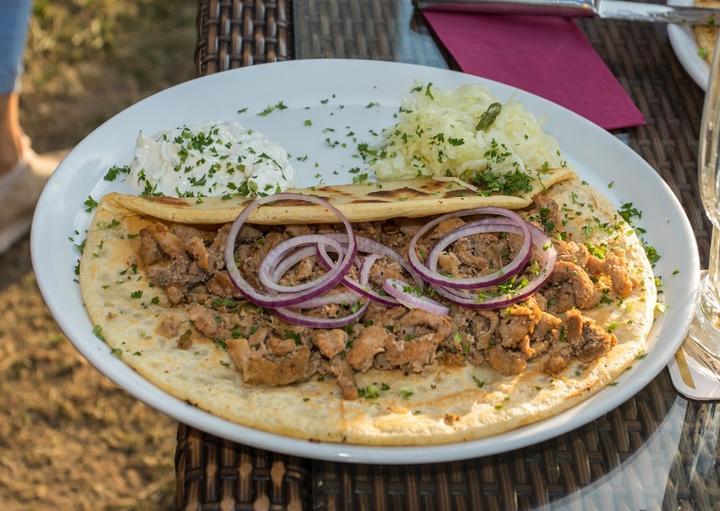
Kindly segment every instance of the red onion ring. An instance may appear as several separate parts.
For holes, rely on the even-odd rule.
[[[445,214],[426,224],[414,235],[408,246],[408,257],[410,264],[414,269],[426,282],[447,288],[472,289],[489,286],[507,279],[521,270],[527,262],[530,250],[531,240],[528,224],[516,213],[502,208],[490,207],[483,207]],[[474,278],[448,278],[431,269],[418,258],[416,249],[418,241],[423,235],[442,222],[450,218],[460,217],[479,214],[496,215],[506,218],[522,230],[524,235],[523,244],[513,260],[507,265],[494,273]],[[462,226],[442,238],[443,240],[467,226]]]
[[[359,310],[349,316],[340,318],[320,318],[309,316],[287,308],[278,308],[274,312],[286,322],[293,324],[316,328],[341,328],[360,318],[368,308],[369,302],[365,302]],[[360,296],[349,290],[342,293],[337,293],[333,295],[327,294],[323,296],[314,298],[297,306],[303,308],[312,308],[329,304],[341,302],[331,300],[340,295],[353,295],[357,298],[351,303],[357,302]],[[366,285],[368,281],[361,278],[361,283]]]
[[[447,299],[463,307],[475,309],[494,309],[506,307],[529,297],[546,282],[553,270],[557,259],[557,252],[550,239],[542,230],[531,224],[527,224],[529,228],[533,245],[541,254],[540,263],[542,267],[538,275],[514,296],[510,297],[506,295],[495,297],[482,301],[472,297],[471,292],[445,288],[440,286],[435,288],[436,292]],[[474,222],[468,225],[478,224]]]
[[[373,256],[372,263],[382,257],[387,257],[401,265],[402,268],[410,274],[418,287],[423,288],[424,282],[403,257],[392,249],[383,244],[361,236],[356,236],[358,251],[370,254],[361,267],[361,283],[347,276],[343,279],[342,283],[347,287],[367,298],[381,304],[392,308],[400,303],[391,296],[384,296],[371,289],[368,284],[369,280],[369,274],[372,264],[367,265],[367,259]],[[318,244],[317,250],[320,263],[327,268],[334,264],[327,253],[326,247],[322,244]],[[327,236],[342,243],[347,243],[346,235],[342,234],[328,234]],[[364,286],[362,283],[363,279],[366,279]],[[362,275],[364,270],[365,276]]]
[[[358,310],[351,315],[339,318],[319,318],[310,316],[282,307],[274,310],[275,314],[287,323],[305,326],[312,328],[321,328],[326,329],[341,328],[358,320],[365,312],[369,306],[369,302],[365,302]]]
[[[340,243],[331,238],[326,237],[322,235],[302,235],[284,241],[279,244],[269,251],[263,260],[258,270],[258,278],[265,288],[282,293],[293,293],[302,291],[313,288],[322,277],[306,282],[292,286],[286,286],[277,283],[284,274],[293,266],[303,259],[304,257],[298,259],[297,252],[285,259],[281,259],[285,254],[300,246],[307,245],[317,245],[322,242],[331,245],[336,251],[342,255],[342,248]],[[276,273],[280,276],[276,279],[274,278]],[[285,269],[281,273],[280,269]]]
[[[295,306],[295,307],[303,309],[308,309],[320,307],[333,304],[350,305],[362,300],[362,297],[358,294],[350,290],[348,290],[335,293],[327,293],[321,296],[316,297],[300,303]]]
[[[429,270],[437,273],[438,257],[451,244],[461,238],[482,233],[499,232],[509,232],[515,234],[524,235],[527,230],[513,223],[503,223],[493,218],[488,218],[462,226],[442,237],[431,250],[426,260],[426,264]],[[488,287],[506,280],[523,269],[528,263],[531,257],[531,236],[526,237],[528,248],[523,255],[525,239],[515,258],[503,268],[511,268],[510,273],[504,273],[502,269],[475,279],[454,279],[458,282],[486,279],[484,283],[472,289]]]
[[[307,257],[312,257],[316,255],[317,250],[313,245],[308,247],[304,247],[297,250],[279,262],[273,271],[272,276],[272,280],[277,283],[288,270]]]
[[[281,193],[255,199],[248,204],[231,226],[226,243],[224,252],[226,267],[231,278],[238,289],[243,295],[258,306],[273,308],[296,305],[315,297],[332,288],[340,283],[349,270],[356,256],[357,248],[352,226],[340,211],[327,201],[318,197],[292,193]],[[235,244],[240,230],[251,214],[261,205],[279,200],[295,200],[320,205],[334,213],[343,224],[347,232],[348,242],[347,252],[339,263],[335,265],[322,277],[314,281],[315,287],[299,292],[280,295],[274,295],[258,292],[244,279],[236,264],[234,256]]]
[[[434,314],[445,315],[449,314],[449,308],[425,296],[416,296],[408,292],[404,291],[404,287],[409,285],[405,282],[397,279],[386,279],[383,284],[383,288],[400,303],[406,307],[411,308],[418,308]]]

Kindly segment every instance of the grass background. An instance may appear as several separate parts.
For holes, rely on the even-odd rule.
[[[29,243],[27,237],[0,258],[0,501],[2,510],[173,510],[175,479],[173,465],[176,423],[138,402],[101,375],[78,354],[53,321],[38,292],[30,264]],[[145,96],[194,76],[195,13],[197,5],[194,1],[140,0],[35,0],[26,50],[20,120],[38,152],[72,147],[103,121]]]

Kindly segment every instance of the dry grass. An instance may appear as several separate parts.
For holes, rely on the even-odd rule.
[[[91,367],[73,348],[52,319],[39,294],[31,268],[27,238],[0,258],[0,487],[2,510],[70,510],[171,509],[174,495],[173,463],[175,423],[132,398]],[[196,4],[190,1],[168,2],[161,0],[35,0],[30,40],[27,48],[21,121],[39,151],[72,146],[97,125],[126,106],[151,93],[193,77],[194,19]]]

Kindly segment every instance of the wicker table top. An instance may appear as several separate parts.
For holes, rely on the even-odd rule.
[[[546,504],[558,509],[720,509],[720,474],[718,434],[720,430],[720,410],[715,403],[688,402],[674,391],[666,369],[636,396],[608,414],[582,428],[543,443],[510,453],[460,462],[415,466],[368,466],[313,461],[264,451],[226,441],[180,424],[176,460],[178,510],[291,509],[528,509]],[[435,41],[421,15],[414,12],[409,0],[200,0],[198,15],[197,69],[200,75],[252,64],[294,58],[339,57],[393,60],[443,67],[457,67]],[[664,27],[587,19],[579,24],[644,114],[648,123],[629,132],[630,145],[658,171],[682,202],[694,228],[704,265],[709,247],[709,226],[699,203],[695,165],[703,93],[682,70],[668,43]]]

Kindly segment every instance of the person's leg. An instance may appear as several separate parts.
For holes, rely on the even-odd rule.
[[[23,53],[28,27],[31,4],[31,0],[0,0],[0,174],[5,173],[15,168],[22,156],[22,132],[19,122],[19,85],[22,69]]]

